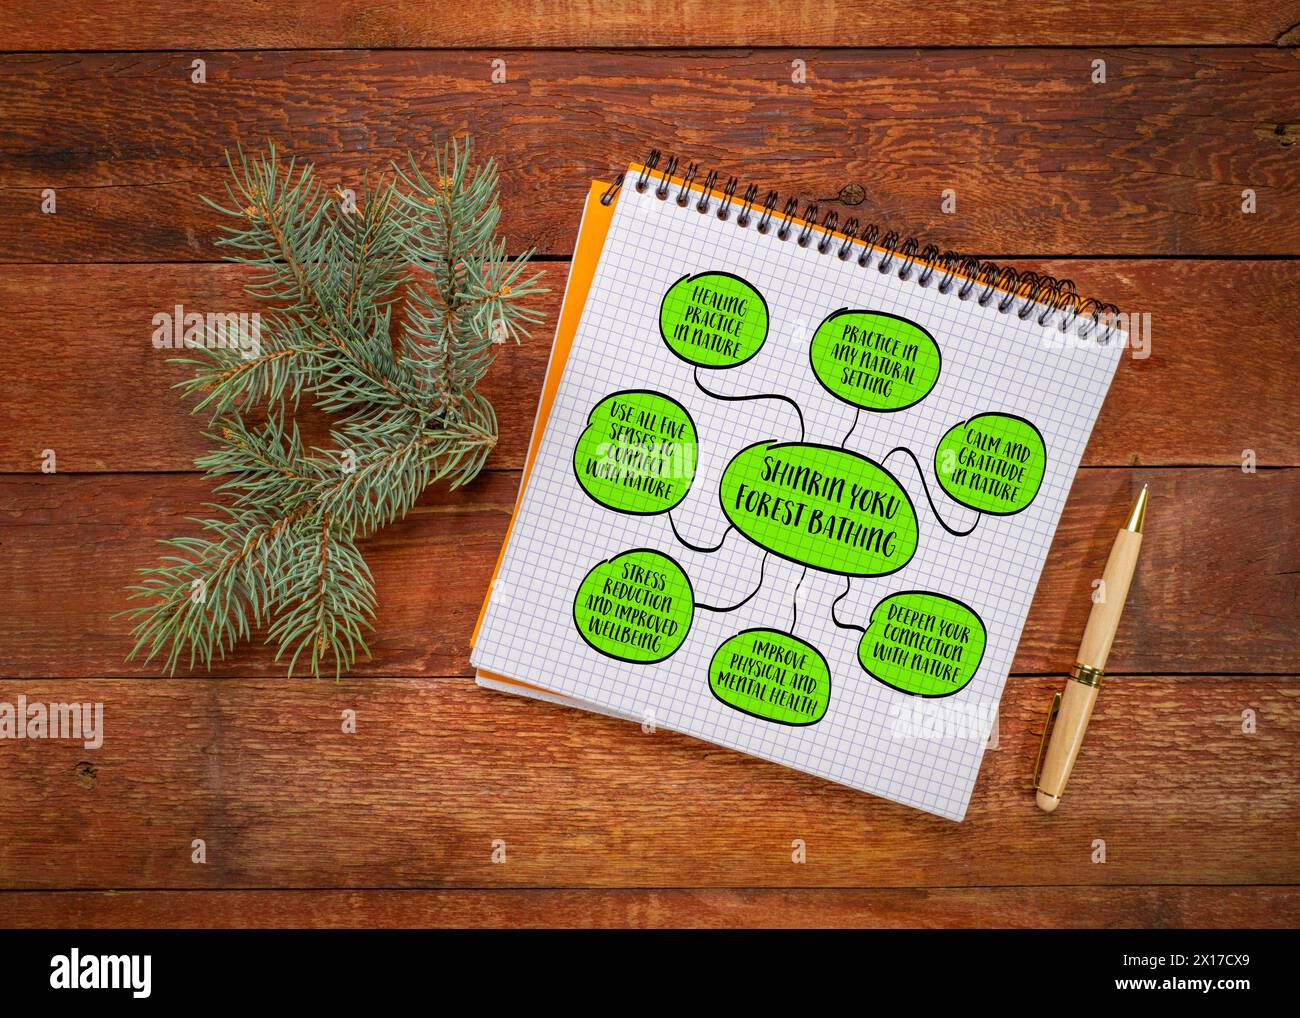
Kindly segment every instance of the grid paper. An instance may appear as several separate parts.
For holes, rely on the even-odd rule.
[[[692,735],[956,820],[963,818],[1033,592],[1086,442],[1122,351],[1122,342],[1084,341],[997,309],[999,296],[980,308],[977,286],[966,301],[937,292],[938,271],[927,287],[897,277],[898,259],[887,273],[857,265],[858,246],[846,261],[808,244],[756,232],[757,214],[746,227],[695,207],[627,187],[622,192],[471,661],[477,668],[539,685],[597,708]],[[770,317],[768,339],[754,359],[736,368],[699,370],[702,386],[721,395],[785,393],[803,410],[807,442],[846,447],[879,463],[889,450],[906,445],[925,465],[948,429],[982,412],[1026,417],[1040,430],[1047,448],[1046,474],[1032,505],[1014,516],[982,516],[968,537],[951,536],[934,518],[915,465],[900,455],[885,464],[915,505],[920,537],[917,553],[902,570],[885,577],[847,579],[776,557],[733,530],[716,553],[692,552],[676,540],[666,515],[628,516],[596,504],[576,483],[571,457],[593,406],[618,390],[649,389],[671,397],[688,409],[699,435],[699,462],[688,494],[670,515],[691,545],[717,545],[729,525],[717,502],[722,470],[740,450],[760,440],[798,441],[800,423],[789,404],[773,399],[731,402],[712,399],[697,387],[691,366],[671,353],[659,335],[658,312],[663,295],[680,277],[712,270],[738,274],[764,294]],[[742,608],[722,615],[698,610],[682,647],[661,664],[631,664],[600,655],[585,642],[574,625],[573,600],[585,575],[598,563],[633,548],[655,548],[675,558],[691,579],[697,604],[730,605],[757,591]],[[972,606],[987,628],[987,646],[976,675],[959,693],[936,700],[910,696],[873,679],[857,661],[857,634],[834,624],[832,605],[840,622],[865,627],[877,602],[894,592],[919,590],[947,595]],[[809,368],[808,345],[817,326],[830,313],[844,307],[888,312],[912,320],[933,335],[943,355],[940,377],[930,394],[910,409],[886,413],[861,412],[824,390]],[[759,626],[791,632],[824,654],[832,677],[829,707],[819,723],[795,728],[756,718],[722,704],[708,688],[708,666],[713,653],[729,636]],[[927,479],[939,514],[952,529],[965,530],[977,517],[936,485],[932,469]]]

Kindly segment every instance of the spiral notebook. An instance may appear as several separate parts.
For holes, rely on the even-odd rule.
[[[1124,345],[1107,306],[1079,297],[1070,284],[978,262],[806,206],[699,173],[656,154],[587,206],[521,497],[479,626],[471,659],[485,684],[596,710],[694,736],[959,821],[965,813],[1029,605],[1080,459]]]

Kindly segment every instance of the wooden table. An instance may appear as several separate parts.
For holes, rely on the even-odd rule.
[[[0,741],[0,891],[6,921],[20,925],[470,924],[1295,925],[1300,913],[1300,685],[1300,261],[1300,3],[1215,0],[1156,5],[1108,0],[1034,5],[772,2],[618,4],[549,0],[514,5],[280,1],[238,5],[8,0],[0,19],[0,161],[0,307],[6,353],[0,439],[0,700],[102,701],[107,719],[102,749],[55,741]],[[1080,290],[1150,316],[1150,357],[1123,360],[1074,487],[1027,624],[966,823],[954,824],[689,739],[479,690],[468,675],[468,636],[513,499],[585,185],[653,145],[829,205],[866,194],[848,214],[908,229],[946,246],[1073,278]],[[124,658],[123,587],[209,493],[192,466],[202,431],[168,386],[184,375],[151,345],[152,316],[162,310],[244,308],[243,271],[219,262],[212,216],[194,196],[219,193],[222,148],[272,137],[343,184],[408,149],[428,149],[448,131],[467,131],[503,164],[503,224],[513,250],[536,244],[552,291],[532,342],[504,351],[487,385],[503,424],[490,469],[464,491],[431,490],[409,517],[368,543],[382,607],[371,660],[345,681],[285,681],[264,648],[244,649],[210,674],[166,676]],[[1050,818],[1035,810],[1028,783],[1047,704],[1069,666],[1117,519],[1141,482],[1153,490],[1146,550],[1097,716],[1064,807]],[[944,188],[955,189],[957,212],[940,211]],[[57,474],[41,473],[45,449],[56,451]],[[793,60],[806,61],[807,83],[792,82]],[[58,212],[40,212],[49,187]]]

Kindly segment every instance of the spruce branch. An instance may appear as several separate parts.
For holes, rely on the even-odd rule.
[[[318,676],[331,662],[336,676],[369,651],[365,639],[378,607],[373,580],[359,543],[408,511],[428,485],[445,480],[455,488],[479,473],[497,440],[497,421],[491,403],[477,390],[501,342],[519,342],[541,317],[526,301],[544,290],[526,268],[531,251],[510,260],[499,237],[496,166],[472,163],[469,143],[452,142],[424,166],[413,156],[357,196],[321,185],[312,166],[282,160],[274,144],[262,155],[227,155],[226,204],[202,199],[229,221],[218,243],[256,271],[245,292],[264,304],[260,331],[251,345],[199,344],[177,360],[193,373],[176,387],[208,421],[209,450],[196,460],[223,502],[209,506],[196,535],[166,539],[166,553],[130,589],[135,656],[159,657],[169,674],[179,666],[210,668],[239,642],[262,632],[292,673],[300,664]],[[337,417],[328,448],[308,447],[294,418],[304,401]]]

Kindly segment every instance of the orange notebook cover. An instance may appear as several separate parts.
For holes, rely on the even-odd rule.
[[[471,637],[471,646],[476,642],[511,532],[516,522],[523,495],[559,385],[565,363],[572,345],[614,211],[614,203],[603,204],[600,199],[610,186],[606,182],[592,181],[586,201],[549,360],[514,510],[493,574]],[[543,688],[480,670],[478,676],[497,686],[506,686],[545,692]],[[579,703],[568,698],[557,697],[567,703]]]

